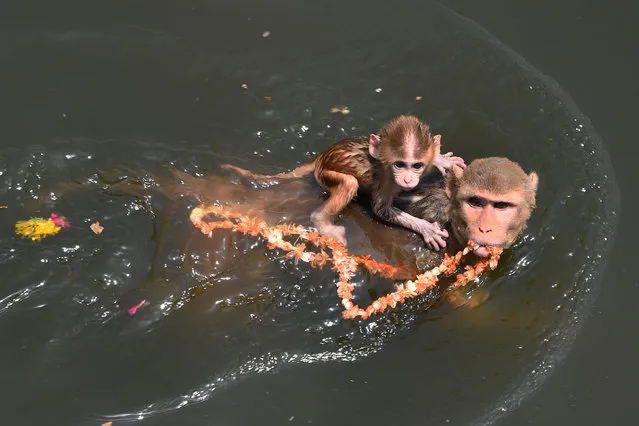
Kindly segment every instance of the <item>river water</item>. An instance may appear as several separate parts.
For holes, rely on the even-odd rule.
[[[2,27],[0,187],[0,263],[5,274],[0,301],[3,418],[9,424],[187,424],[345,424],[358,421],[374,424],[489,424],[504,418],[556,371],[594,307],[617,228],[620,204],[615,173],[602,138],[562,88],[472,21],[435,2],[402,1],[394,4],[328,1],[308,3],[281,0],[270,2],[154,2],[153,7],[135,2],[85,4],[73,1],[8,7],[11,17]],[[495,155],[508,157],[540,175],[538,207],[521,242],[504,256],[497,270],[466,291],[468,297],[487,298],[479,306],[458,308],[429,295],[369,321],[341,321],[333,271],[312,270],[283,259],[253,239],[222,232],[210,240],[194,231],[187,217],[197,197],[168,198],[162,188],[175,183],[171,169],[202,179],[220,175],[216,168],[225,161],[262,172],[292,168],[342,137],[375,131],[388,119],[405,112],[420,115],[443,135],[444,148],[468,159]],[[14,222],[54,212],[67,216],[72,227],[37,244],[14,235]],[[387,284],[360,277],[358,298],[366,299]],[[106,229],[97,237],[87,227],[98,219]],[[126,310],[143,300],[147,302],[131,317]],[[358,234],[358,223],[346,220],[350,233]]]

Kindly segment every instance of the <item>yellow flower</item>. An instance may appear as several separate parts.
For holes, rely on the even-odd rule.
[[[57,234],[62,228],[54,223],[51,219],[37,218],[32,218],[25,221],[18,221],[15,226],[15,233],[23,237],[29,238],[33,241],[38,241],[48,236]]]

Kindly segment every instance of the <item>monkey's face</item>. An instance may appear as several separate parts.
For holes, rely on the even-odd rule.
[[[391,163],[391,168],[395,182],[401,189],[406,191],[415,188],[419,182],[427,164],[420,160],[415,162],[398,160]]]
[[[454,222],[454,230],[460,240],[465,242],[471,240],[481,247],[474,252],[477,256],[485,257],[490,254],[485,246],[498,246],[506,249],[511,246],[524,229],[527,216],[521,209],[525,210],[525,200],[520,192],[514,192],[502,194],[497,194],[487,191],[476,190],[471,193],[465,195],[456,200],[459,211]]]
[[[527,175],[518,164],[505,158],[492,157],[472,161],[465,170],[456,167],[452,167],[452,175],[446,180],[446,194],[451,200],[451,212],[453,231],[460,242],[465,244],[470,240],[481,246],[474,253],[485,258],[489,254],[486,246],[510,247],[522,233],[536,204],[535,199],[538,181],[537,173],[533,172]]]
[[[401,116],[384,127],[381,132],[382,136],[371,134],[369,138],[369,152],[372,157],[378,159],[386,173],[391,172],[395,183],[400,189],[406,191],[411,190],[417,186],[426,168],[430,166],[439,154],[439,145],[440,136],[432,137],[426,124],[422,123],[415,117]]]

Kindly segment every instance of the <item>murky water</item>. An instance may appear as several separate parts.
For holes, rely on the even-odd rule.
[[[381,5],[276,1],[265,5],[257,2],[157,4],[153,11],[132,6],[115,11],[76,5],[38,12],[40,19],[4,27],[0,111],[0,203],[9,207],[0,211],[0,263],[5,274],[0,301],[4,418],[10,423],[98,424],[106,420],[152,424],[320,424],[352,422],[453,424],[490,423],[541,383],[570,344],[598,289],[598,276],[614,232],[618,202],[613,174],[599,136],[560,89],[471,23],[434,3]],[[444,147],[467,159],[496,155],[510,157],[541,176],[537,210],[521,243],[503,257],[498,269],[469,290],[471,297],[489,296],[480,306],[455,309],[432,294],[368,322],[342,322],[333,273],[292,264],[253,239],[222,232],[210,240],[193,231],[187,215],[197,199],[167,197],[157,188],[173,182],[171,168],[196,176],[213,176],[222,161],[265,172],[292,167],[344,136],[369,133],[398,113],[417,113],[443,134]],[[52,211],[67,215],[73,227],[37,244],[14,237],[13,223],[33,215],[48,216]],[[363,299],[391,284],[359,277],[359,296]],[[98,237],[87,228],[97,219],[106,229]],[[149,302],[132,317],[125,311],[142,300]],[[345,221],[352,236],[362,232],[357,222]],[[329,112],[335,107],[350,109],[349,115]],[[293,219],[304,222],[299,209]]]

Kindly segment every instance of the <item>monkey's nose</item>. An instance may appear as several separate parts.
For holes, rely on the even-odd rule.
[[[492,231],[492,229],[486,228],[482,229],[482,227],[480,226],[478,226],[479,231],[482,233],[487,233]]]

